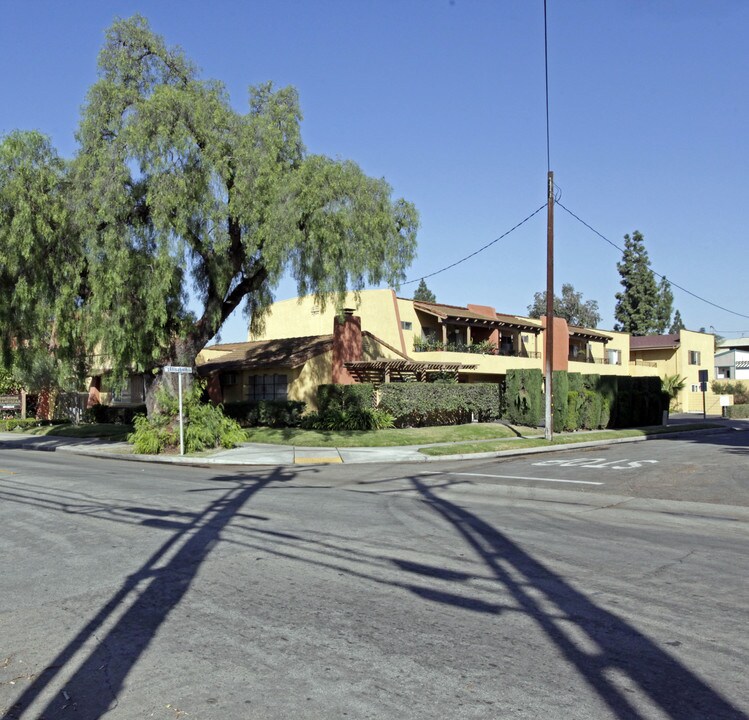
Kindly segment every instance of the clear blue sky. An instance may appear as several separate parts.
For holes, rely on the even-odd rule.
[[[495,239],[545,202],[546,147],[542,0],[227,0],[59,1],[0,0],[0,65],[4,74],[0,132],[36,128],[48,134],[63,156],[73,155],[80,106],[96,76],[96,57],[111,19],[142,13],[169,44],[179,44],[207,77],[225,82],[237,110],[246,108],[248,86],[268,80],[298,88],[304,113],[303,136],[309,151],[357,161],[369,175],[386,177],[397,194],[415,203],[420,212],[419,251],[408,278],[430,274]],[[638,229],[644,234],[653,269],[685,288],[724,307],[749,316],[746,172],[749,159],[749,53],[745,36],[749,25],[749,1],[735,0],[548,0],[551,162],[563,204],[619,246],[625,233]],[[426,280],[440,302],[492,304],[499,312],[524,314],[535,292],[545,287],[546,211],[466,263]],[[556,218],[556,292],[565,281],[600,304],[604,328],[612,328],[620,253],[557,207]],[[725,335],[749,334],[749,319],[714,308],[674,288],[675,303],[689,329],[713,327]],[[221,335],[224,342],[246,339],[246,320],[232,317]],[[278,300],[296,295],[294,284],[284,281],[276,293]],[[410,297],[416,284],[403,286],[399,294]]]

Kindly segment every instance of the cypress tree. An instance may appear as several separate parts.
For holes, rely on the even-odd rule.
[[[634,335],[644,335],[658,332],[659,323],[658,318],[659,294],[654,275],[650,267],[649,257],[644,245],[644,237],[638,230],[631,235],[624,235],[625,245],[622,261],[617,264],[623,291],[616,294],[615,318],[617,322],[614,329]]]

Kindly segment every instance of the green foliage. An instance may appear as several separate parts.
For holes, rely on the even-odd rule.
[[[631,235],[624,235],[625,244],[622,261],[617,264],[623,291],[616,294],[615,316],[618,321],[614,329],[636,335],[645,335],[658,332],[659,322],[658,316],[659,300],[659,293],[644,242],[644,237],[638,230]]]
[[[566,371],[554,371],[552,380],[553,384],[553,395],[554,399],[553,406],[553,432],[560,432],[566,428],[568,424],[568,417],[569,373]]]
[[[77,135],[79,150],[71,164],[59,159],[45,137],[33,132],[8,135],[0,147],[0,283],[15,290],[0,299],[0,337],[5,354],[1,366],[10,367],[7,353],[13,339],[24,342],[25,355],[54,351],[54,359],[85,366],[93,347],[107,358],[114,376],[171,364],[189,364],[235,309],[243,305],[257,330],[272,299],[272,291],[286,273],[295,278],[299,295],[315,294],[320,304],[368,284],[398,286],[415,254],[418,217],[413,205],[393,195],[385,180],[367,177],[355,163],[306,153],[301,137],[301,112],[294,88],[275,89],[269,82],[250,89],[248,112],[236,112],[222,83],[200,78],[195,67],[178,48],[169,48],[140,15],[111,25],[99,57],[99,78],[88,91]],[[197,318],[188,308],[188,293],[196,294],[200,307]]]
[[[749,418],[749,404],[736,404],[738,405],[729,406],[725,408],[726,413],[726,417],[731,418],[740,419],[744,419]]]
[[[414,352],[427,352],[442,351],[494,355],[498,354],[498,346],[489,340],[480,341],[469,345],[462,343],[443,343],[442,341],[429,338],[420,338],[416,337],[414,340]]]
[[[86,354],[81,337],[84,318],[77,317],[83,291],[83,265],[79,237],[70,209],[70,185],[67,165],[52,148],[48,138],[37,132],[15,131],[0,139],[0,286],[13,289],[0,297],[0,367],[12,372],[17,382],[29,388],[51,387],[70,384],[71,376],[80,378]]]
[[[381,386],[379,408],[391,414],[395,419],[396,427],[415,427],[469,423],[473,416],[480,422],[488,422],[498,419],[502,412],[502,393],[499,385],[490,383],[389,383]]]
[[[244,441],[244,433],[236,421],[224,415],[222,408],[202,401],[204,382],[193,382],[192,386],[183,394],[183,412],[185,452],[192,453],[218,447],[231,448]],[[162,388],[159,393],[158,403],[161,411],[148,418],[141,415],[134,418],[134,432],[128,436],[128,441],[132,443],[136,453],[153,454],[175,449],[179,447],[179,422],[178,418],[179,406],[178,398]]]
[[[31,428],[52,425],[60,421],[55,421],[32,418],[21,419],[20,417],[0,419],[0,431],[22,430]]]
[[[513,424],[532,426],[538,426],[543,416],[543,393],[542,388],[543,376],[540,369],[522,369],[520,370],[509,370],[506,376],[506,419]]]
[[[711,388],[714,394],[734,395],[734,405],[749,404],[749,390],[744,382],[740,381],[720,381],[714,380],[711,384]]]
[[[436,303],[436,296],[427,286],[425,280],[422,278],[414,294],[413,299],[415,301],[430,303]]]
[[[655,331],[659,334],[663,334],[667,332],[671,326],[672,322],[673,302],[673,295],[669,281],[663,275],[658,287],[658,300],[656,308],[656,326]]]
[[[661,381],[661,387],[662,391],[668,394],[671,400],[675,400],[680,392],[684,389],[687,383],[687,379],[676,374],[669,376],[664,376]]]
[[[594,300],[582,301],[582,293],[576,292],[572,284],[563,284],[561,298],[555,295],[553,303],[554,315],[565,319],[571,325],[592,328],[596,328],[601,319],[598,309],[598,302]],[[546,291],[535,293],[533,303],[528,306],[529,317],[536,318],[546,317]]]
[[[375,407],[375,396],[374,385],[367,383],[357,383],[352,385],[334,384],[323,384],[318,386],[317,393],[318,408],[321,413],[330,410],[367,409]]]
[[[228,417],[235,419],[243,428],[261,426],[277,428],[286,427],[296,427],[300,425],[302,415],[305,408],[304,402],[286,400],[285,401],[258,400],[260,401],[246,401],[227,403],[223,406],[224,414]]]
[[[323,431],[340,431],[377,430],[388,429],[394,427],[394,417],[386,411],[378,408],[352,406],[345,409],[338,407],[329,407],[323,411],[311,413],[304,417],[301,424],[304,429]]]
[[[685,325],[684,324],[679,310],[677,309],[674,314],[672,323],[668,331],[670,335],[671,334],[678,334],[680,330],[685,329]]]

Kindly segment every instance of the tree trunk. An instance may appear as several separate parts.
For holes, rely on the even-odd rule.
[[[194,380],[197,376],[197,368],[195,360],[197,355],[204,346],[206,342],[193,337],[189,337],[175,342],[169,354],[169,358],[165,360],[164,366],[174,365],[192,367],[192,374],[183,374],[182,379],[182,388],[183,396],[191,387]],[[163,373],[163,368],[159,367],[146,386],[145,400],[147,415],[150,418],[161,411],[158,396],[162,388],[175,397],[178,395],[178,373]]]

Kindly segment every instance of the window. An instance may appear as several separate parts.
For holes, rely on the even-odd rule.
[[[221,376],[221,382],[222,386],[233,386],[237,384],[237,377],[235,373],[226,373]]]
[[[621,365],[621,351],[617,349],[607,349],[607,360],[608,364],[613,365]]]
[[[287,385],[288,383],[286,375],[258,375],[248,377],[248,400],[287,400]]]
[[[689,351],[689,365],[700,365],[701,355],[699,351]]]
[[[404,330],[409,330],[409,331],[413,329],[413,325],[412,322],[406,321],[401,321],[401,328]]]
[[[716,367],[716,375],[718,379],[731,379],[731,367]]]
[[[698,384],[692,384],[691,387],[691,391],[694,392],[700,392],[700,385]]]

